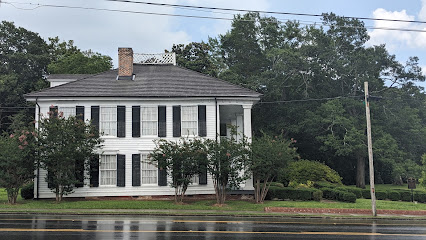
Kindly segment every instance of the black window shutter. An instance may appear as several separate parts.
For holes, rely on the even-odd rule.
[[[206,121],[206,105],[199,105],[198,108],[198,135],[202,137],[203,137],[207,136]]]
[[[99,157],[98,155],[94,155],[94,156],[90,158],[90,186],[93,187],[98,187],[99,185]]]
[[[141,116],[140,110],[140,106],[132,106],[132,137],[140,137],[141,127],[140,114]]]
[[[49,109],[50,113],[51,113],[50,115],[54,117],[58,117],[58,106],[51,106]]]
[[[180,137],[181,135],[181,107],[179,106],[173,106],[173,137]]]
[[[99,106],[91,106],[91,122],[94,127],[95,125],[95,127],[99,132],[99,117],[100,113],[99,110]]]
[[[120,187],[124,187],[125,185],[125,155],[122,155],[118,154],[117,157],[117,186]]]
[[[125,137],[125,106],[117,106],[117,137]]]
[[[51,188],[53,188],[53,184],[51,183],[53,179],[53,177],[51,173],[50,172],[49,170],[47,176],[47,177],[46,181],[47,180],[49,190]]]
[[[84,121],[84,106],[76,106],[76,118],[80,120]]]
[[[199,184],[202,185],[206,185],[207,183],[207,170],[206,166],[201,166],[201,170],[199,174]]]
[[[84,158],[80,158],[75,160],[75,175],[77,182],[75,185],[75,187],[83,187],[84,185]]]
[[[158,137],[166,137],[166,106],[158,106]]]
[[[167,186],[167,172],[165,168],[163,168],[159,167],[158,170],[158,185],[161,186]],[[161,165],[161,163],[158,164]]]
[[[140,186],[141,184],[141,168],[140,170],[141,163],[140,158],[140,154],[132,154],[132,186]]]

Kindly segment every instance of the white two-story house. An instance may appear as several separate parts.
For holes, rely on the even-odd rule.
[[[52,87],[25,95],[26,99],[36,103],[36,120],[41,116],[46,116],[48,111],[56,109],[65,116],[76,115],[98,127],[104,141],[99,157],[99,164],[88,171],[87,176],[69,197],[136,196],[173,195],[175,190],[168,185],[171,180],[164,171],[159,169],[148,161],[147,156],[155,147],[153,140],[161,138],[173,140],[188,136],[197,136],[214,139],[218,135],[227,135],[227,125],[231,124],[237,126],[238,130],[251,138],[251,108],[259,99],[261,94],[200,73],[177,66],[174,53],[153,55],[133,54],[132,48],[118,48],[119,65],[117,69],[93,75],[52,75],[48,77]],[[198,176],[187,190],[187,194],[215,194],[211,177],[206,173]],[[35,180],[35,198],[50,198],[54,197],[45,180],[47,172],[38,168]],[[253,181],[249,180],[241,186],[243,190],[253,190]]]

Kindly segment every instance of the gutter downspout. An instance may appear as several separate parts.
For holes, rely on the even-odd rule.
[[[40,170],[40,166],[39,157],[38,157],[37,158],[37,176],[36,193],[36,199],[39,199],[39,183],[40,177],[39,179]],[[37,132],[39,132],[40,116],[40,107],[38,103],[38,97],[36,97],[36,104],[38,108],[38,114],[37,119],[38,117],[37,124]],[[39,153],[37,150],[37,157],[38,155]]]

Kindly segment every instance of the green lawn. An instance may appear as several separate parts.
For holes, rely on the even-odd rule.
[[[232,211],[263,211],[264,207],[285,207],[308,208],[346,208],[367,209],[371,209],[371,200],[367,199],[357,199],[356,203],[333,202],[327,201],[320,202],[310,201],[267,201],[263,204],[255,204],[250,201],[238,201],[234,200],[226,201],[227,205],[223,207],[212,206],[215,204],[215,200],[188,201],[186,205],[175,205],[173,201],[155,200],[147,200],[143,201],[139,200],[66,200],[58,204],[53,200],[24,200],[19,197],[17,205],[11,205],[7,204],[7,197],[4,189],[0,189],[0,209],[9,210],[15,209],[18,210],[44,209],[131,209],[174,210],[209,210]],[[398,202],[377,200],[377,209],[413,210],[426,210],[426,204],[418,203],[404,202],[396,201]],[[376,189],[394,188],[387,186],[382,186],[378,185]]]

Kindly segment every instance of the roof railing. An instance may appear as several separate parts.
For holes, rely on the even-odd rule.
[[[176,54],[174,53],[168,53],[152,54],[148,54],[134,53],[133,56],[133,62],[136,64],[157,65],[176,65]]]

